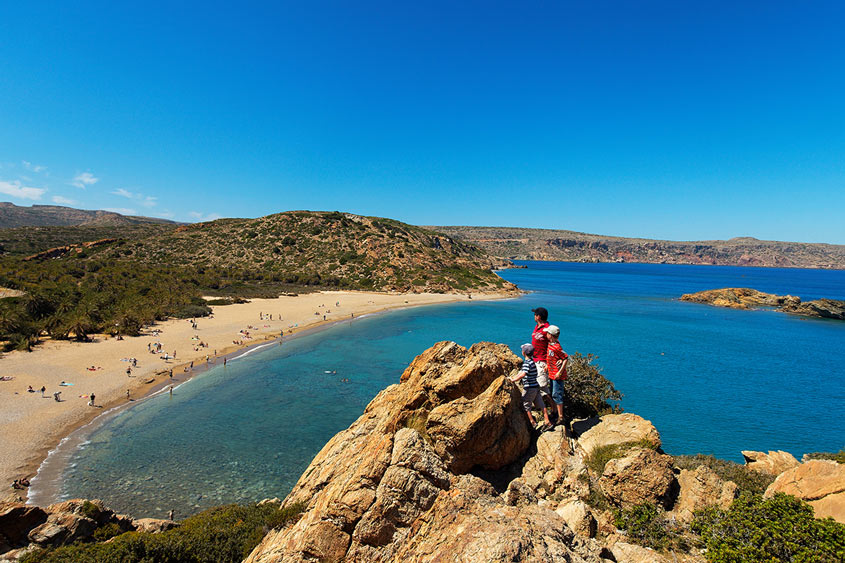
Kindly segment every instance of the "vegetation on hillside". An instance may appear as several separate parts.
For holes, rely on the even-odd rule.
[[[0,287],[25,292],[22,296],[0,299],[0,340],[4,349],[29,349],[43,337],[84,340],[92,333],[136,334],[143,326],[168,317],[195,317],[211,311],[201,296],[215,296],[227,303],[250,297],[275,297],[282,293],[310,291],[321,288],[439,292],[502,289],[512,287],[489,270],[493,263],[477,248],[427,230],[390,220],[339,213],[291,212],[255,219],[227,219],[180,227],[146,224],[100,227],[28,227],[0,231],[6,255],[0,256]],[[97,246],[62,248],[93,236],[113,239]],[[31,253],[58,247],[50,256],[33,258]]]
[[[691,528],[700,535],[705,547],[708,561],[724,563],[770,561],[831,563],[845,561],[845,525],[830,519],[814,519],[813,507],[794,497],[779,493],[767,500],[758,495],[742,495],[736,499],[728,510],[709,508],[698,512]]]
[[[611,404],[611,401],[621,401],[622,395],[608,379],[601,373],[601,369],[593,363],[599,358],[593,354],[583,355],[577,352],[570,356],[567,365],[568,378],[566,382],[566,390],[564,406],[564,411],[572,418],[585,418],[623,411],[618,404]]]
[[[299,517],[304,507],[298,504],[282,509],[274,504],[267,503],[260,505],[231,505],[215,507],[184,520],[180,527],[162,533],[128,532],[113,538],[107,543],[79,543],[69,546],[41,550],[25,555],[20,559],[20,563],[144,563],[148,562],[165,563],[237,563],[245,559],[270,529],[277,529],[295,522]]]

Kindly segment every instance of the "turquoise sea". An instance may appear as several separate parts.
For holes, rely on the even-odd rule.
[[[114,508],[138,516],[161,516],[173,508],[179,518],[213,505],[284,496],[326,440],[355,420],[375,393],[397,381],[404,368],[419,353],[439,340],[454,340],[465,346],[484,340],[506,343],[514,349],[529,339],[533,323],[532,307],[547,306],[551,321],[561,327],[564,350],[598,354],[598,364],[623,394],[622,408],[654,421],[669,454],[706,453],[741,462],[740,450],[785,449],[798,457],[812,451],[837,451],[845,447],[845,323],[796,317],[770,311],[736,311],[677,301],[680,294],[732,285],[809,298],[845,299],[845,271],[627,264],[522,263],[528,268],[503,271],[500,275],[532,293],[517,299],[416,308],[347,321],[324,330],[249,353],[177,387],[172,396],[162,394],[119,412],[90,434],[72,456],[62,484],[62,497],[100,498]]]

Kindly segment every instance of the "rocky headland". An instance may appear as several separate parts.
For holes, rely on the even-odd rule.
[[[564,230],[504,227],[439,226],[431,228],[481,247],[491,255],[514,260],[546,260],[591,263],[638,263],[810,268],[845,269],[845,245],[761,240],[751,237],[739,237],[726,240],[677,241],[609,236]]]
[[[828,299],[821,299],[804,302],[798,297],[789,295],[784,296],[766,293],[748,288],[724,288],[681,295],[681,300],[722,307],[738,309],[752,309],[762,307],[770,307],[787,313],[811,317],[845,320],[845,301]]]
[[[377,395],[356,422],[333,437],[316,456],[280,507],[303,512],[296,521],[271,530],[247,556],[246,563],[325,561],[376,562],[382,561],[503,562],[567,561],[577,563],[704,562],[708,544],[692,531],[702,510],[724,514],[752,488],[774,502],[790,494],[810,503],[818,519],[829,516],[845,523],[845,465],[825,460],[798,461],[786,452],[743,452],[749,465],[734,472],[736,483],[717,464],[699,463],[698,458],[676,459],[662,452],[659,432],[650,422],[632,413],[618,413],[578,420],[538,434],[522,412],[520,390],[508,378],[521,362],[504,344],[478,343],[467,349],[452,342],[440,342],[418,356],[395,383]],[[64,542],[72,536],[62,517],[29,516],[33,527],[2,516],[15,511],[21,516],[32,507],[0,505],[0,531],[9,547],[42,542],[47,535]],[[832,540],[807,549],[845,549],[845,527],[830,520],[821,520]],[[658,529],[670,539],[646,548]],[[123,530],[140,526],[111,516]],[[6,529],[15,522],[14,540]],[[642,521],[653,527],[643,534]],[[812,522],[812,509],[803,515]],[[79,518],[66,518],[71,526]]]

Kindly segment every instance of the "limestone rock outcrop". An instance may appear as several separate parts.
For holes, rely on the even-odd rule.
[[[845,320],[845,301],[828,299],[820,299],[807,302],[799,303],[791,303],[783,307],[783,311],[790,313],[808,316],[841,320]]]
[[[741,453],[745,460],[746,466],[750,469],[776,476],[787,470],[798,466],[799,462],[791,453],[780,451],[769,451],[768,453],[756,451],[742,451]]]
[[[648,448],[634,448],[623,457],[608,461],[599,482],[602,491],[611,503],[625,507],[644,503],[659,504],[669,508],[673,500],[673,488],[675,481],[673,470],[673,461],[671,457]]]
[[[247,559],[248,563],[316,560],[377,561],[546,561],[601,562],[601,549],[588,538],[576,536],[545,497],[561,479],[571,448],[569,437],[563,428],[540,435],[534,444],[517,387],[506,378],[521,362],[507,347],[483,342],[468,349],[442,341],[416,358],[396,384],[379,394],[356,422],[333,438],[316,457],[283,504],[305,503],[307,509],[295,525],[269,534]],[[467,473],[471,470],[486,472],[500,470],[512,476],[506,491],[497,491],[490,482]]]
[[[599,419],[592,419],[574,424],[575,431],[579,434],[578,443],[586,455],[591,454],[597,447],[644,441],[648,441],[656,447],[661,445],[660,435],[651,422],[631,413],[605,415]]]
[[[736,497],[738,488],[736,484],[731,481],[724,481],[711,469],[705,465],[701,465],[693,471],[682,469],[677,479],[679,488],[679,494],[673,509],[679,521],[688,523],[692,521],[694,511],[710,506],[716,506],[723,509],[728,509]]]
[[[747,309],[761,306],[778,307],[790,304],[800,303],[800,299],[793,296],[781,296],[762,292],[748,288],[725,288],[721,289],[709,290],[694,293],[681,295],[681,300],[713,305],[714,306],[741,309]]]
[[[53,504],[45,508],[31,506],[18,502],[0,503],[0,561],[14,560],[32,548],[63,546],[79,541],[91,541],[97,529],[107,525],[116,525],[120,531],[136,531],[159,532],[178,526],[176,522],[151,518],[135,520],[106,508],[100,500],[74,499]]]
[[[829,460],[810,460],[780,474],[765,492],[764,497],[768,498],[779,492],[791,495],[808,502],[814,509],[816,518],[831,517],[840,522],[845,523],[845,465]]]

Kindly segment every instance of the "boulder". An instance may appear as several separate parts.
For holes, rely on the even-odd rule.
[[[542,489],[543,495],[553,493],[562,485],[570,467],[570,462],[573,458],[570,446],[570,434],[564,425],[558,425],[553,430],[540,434],[537,438],[535,444],[535,451],[523,466],[521,477],[538,492]]]
[[[810,460],[780,474],[765,492],[764,497],[769,498],[779,492],[791,495],[808,502],[814,509],[816,518],[831,517],[840,522],[845,523],[845,465],[829,460]]]
[[[750,469],[776,476],[787,470],[799,466],[799,461],[791,454],[784,451],[770,451],[767,453],[755,451],[741,451],[742,454],[745,459],[746,466]]]
[[[597,523],[590,508],[586,503],[579,499],[568,499],[561,502],[555,511],[566,523],[569,528],[579,535],[589,537],[594,537],[596,533]]]
[[[617,563],[705,563],[706,559],[702,556],[676,552],[662,553],[657,552],[652,549],[621,541],[617,541],[610,548],[611,553]]]
[[[464,473],[477,466],[487,469],[497,469],[518,458],[529,445],[530,437],[522,412],[520,390],[505,377],[499,377],[479,395],[471,399],[460,397],[431,409],[426,425],[426,432],[433,442],[437,452],[446,462],[450,470],[456,473]]]
[[[731,481],[724,481],[713,471],[705,465],[701,465],[693,471],[682,469],[678,478],[679,494],[673,509],[679,521],[686,523],[692,522],[694,511],[709,506],[716,506],[723,509],[729,508],[737,494],[737,485]]]
[[[594,419],[575,423],[574,426],[579,435],[577,442],[579,447],[584,451],[585,455],[591,454],[596,448],[603,446],[634,442],[645,440],[659,447],[661,443],[659,433],[650,421],[631,413],[605,415],[598,420]]]
[[[396,552],[394,561],[413,562],[467,562],[502,563],[516,561],[535,563],[554,561],[568,561],[574,563],[602,563],[598,550],[592,550],[583,545],[558,514],[535,504],[506,505],[497,497],[477,493],[471,482],[479,479],[465,475],[448,491],[441,491],[431,509],[414,522],[410,539]]]
[[[16,547],[23,547],[27,542],[27,537],[30,530],[44,523],[48,515],[40,508],[33,506],[28,506],[23,503],[15,502],[0,503],[0,554]]]
[[[660,504],[666,507],[671,506],[673,489],[675,482],[673,471],[673,462],[671,457],[646,448],[634,448],[623,457],[608,461],[599,482],[600,488],[610,502],[618,506],[631,506],[645,503]]]
[[[517,387],[506,378],[521,363],[506,346],[483,342],[466,349],[452,342],[440,342],[418,356],[402,374],[399,384],[390,386],[375,397],[358,420],[330,440],[312,461],[282,505],[304,502],[307,510],[295,525],[269,533],[246,560],[253,563],[313,559],[359,561],[393,561],[409,542],[414,541],[416,523],[423,514],[431,514],[436,499],[449,499],[453,482],[461,482],[485,498],[479,478],[461,480],[460,475],[476,467],[493,471],[519,459],[530,444],[531,436]],[[454,536],[457,530],[442,530]]]
[[[145,518],[133,520],[134,531],[150,533],[159,533],[178,527],[178,523],[172,520],[167,519]]]
[[[70,512],[57,512],[49,514],[46,522],[31,530],[27,536],[30,541],[41,546],[57,546],[66,545],[76,541],[90,539],[97,528],[97,522],[91,518]]]

